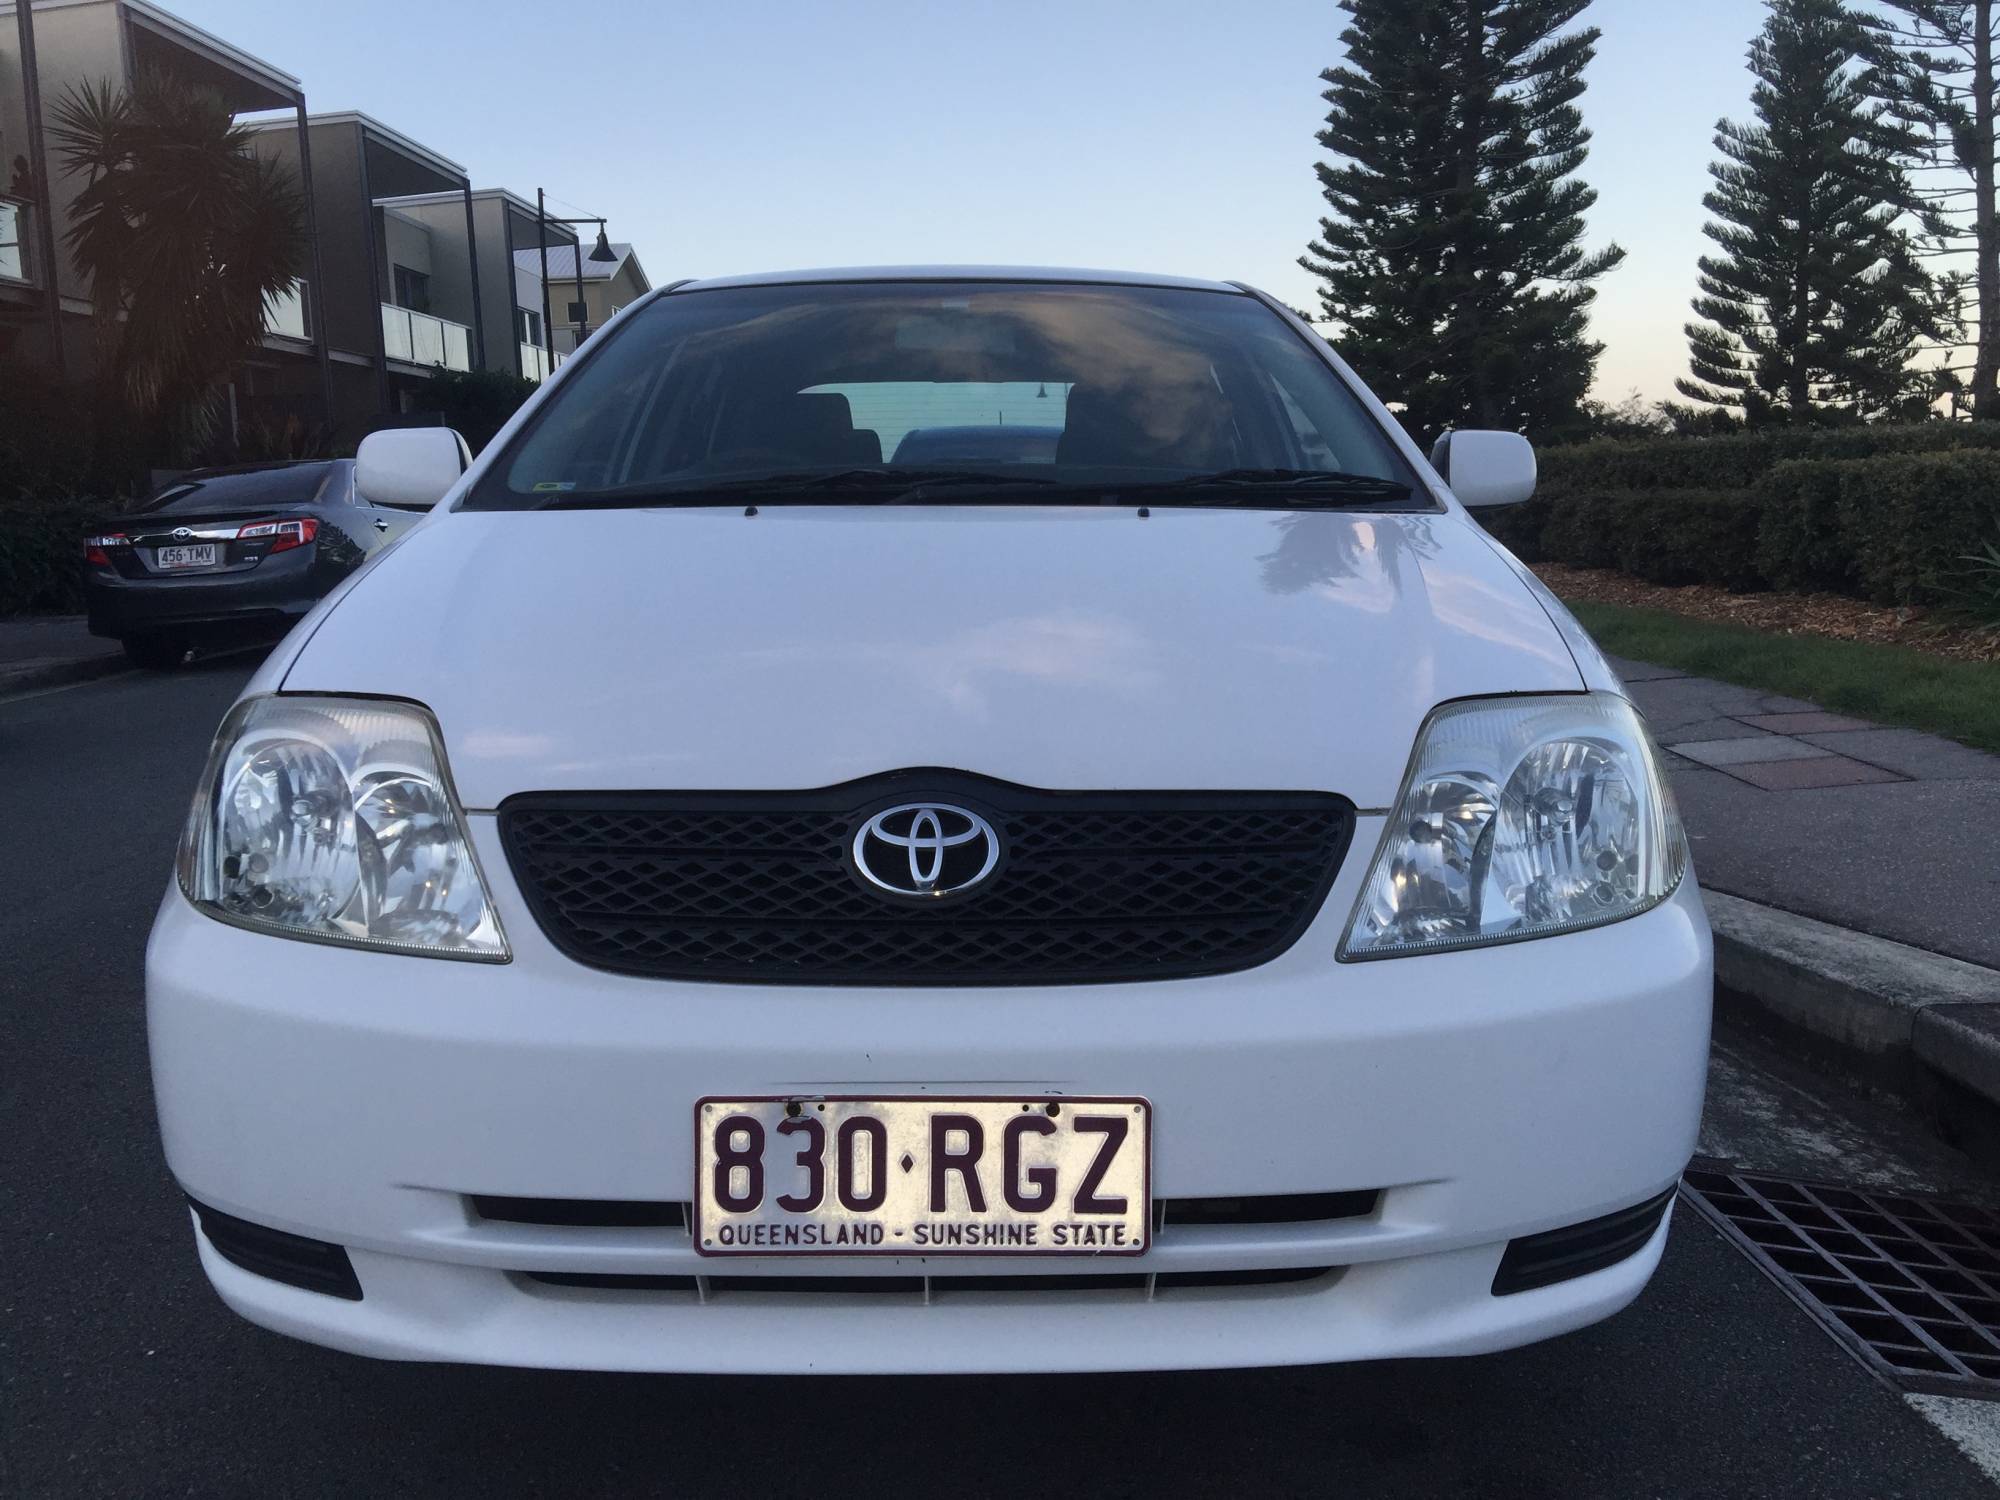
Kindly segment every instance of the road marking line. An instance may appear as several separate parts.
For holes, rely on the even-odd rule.
[[[117,681],[141,675],[137,669],[126,669],[117,672],[0,696],[0,705],[22,702],[101,683]]]

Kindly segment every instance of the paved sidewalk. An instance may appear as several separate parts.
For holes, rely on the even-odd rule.
[[[80,680],[122,669],[126,663],[119,643],[88,634],[83,616],[0,618],[0,694]]]
[[[1616,667],[1668,754],[1668,767],[1690,838],[1697,873],[1704,887],[1994,968],[2000,968],[2000,758],[1930,735],[1823,712],[1816,704],[1704,679],[1639,662],[1616,660]]]

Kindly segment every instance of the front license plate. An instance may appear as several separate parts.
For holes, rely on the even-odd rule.
[[[924,1096],[872,1099],[841,1097],[705,1099],[698,1103],[694,1246],[702,1255],[1138,1255],[1148,1249],[1150,1225],[1150,1106],[1139,1098],[946,1098]]]
[[[155,549],[155,564],[158,569],[169,570],[214,566],[218,548],[212,544],[162,546]]]

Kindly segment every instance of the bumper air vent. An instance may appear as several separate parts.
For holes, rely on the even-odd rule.
[[[347,1253],[342,1246],[251,1223],[189,1199],[205,1238],[226,1261],[248,1272],[309,1291],[353,1301],[362,1301],[363,1293]]]

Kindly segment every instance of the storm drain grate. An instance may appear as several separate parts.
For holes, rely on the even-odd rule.
[[[1692,1202],[1873,1370],[1907,1390],[2000,1399],[2000,1212],[1921,1196],[1872,1192],[1800,1181],[1696,1162],[1682,1179]]]

